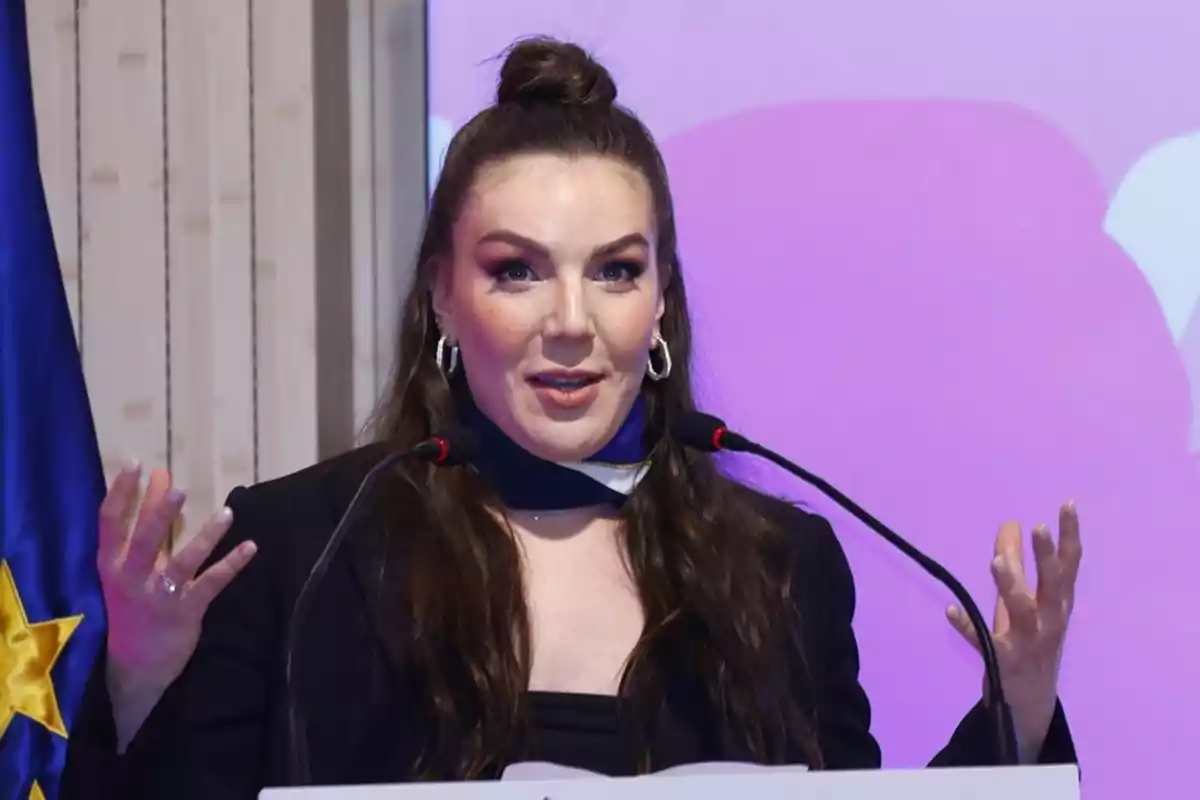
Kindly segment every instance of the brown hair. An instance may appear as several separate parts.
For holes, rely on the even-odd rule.
[[[649,737],[669,689],[682,681],[694,688],[712,730],[763,763],[802,758],[819,767],[820,757],[807,708],[800,626],[792,599],[788,534],[763,516],[753,494],[720,476],[711,458],[684,451],[665,435],[674,416],[695,409],[690,380],[691,330],[665,166],[651,134],[630,111],[614,103],[618,91],[608,71],[575,45],[537,37],[514,45],[502,66],[495,104],[477,114],[452,139],[431,201],[413,285],[403,310],[395,381],[379,415],[379,438],[406,447],[456,421],[456,399],[467,389],[461,376],[448,381],[433,358],[438,336],[430,295],[437,263],[451,251],[451,230],[480,168],[515,154],[540,152],[613,157],[642,172],[651,187],[657,226],[658,263],[664,272],[665,311],[660,329],[673,357],[669,379],[644,384],[651,467],[623,512],[622,526],[629,564],[644,608],[645,629],[629,659],[621,689],[641,735]],[[415,636],[392,645],[402,650],[427,706],[419,712],[427,746],[414,772],[430,777],[471,778],[502,765],[523,731],[531,655],[529,624],[518,548],[511,531],[495,520],[496,498],[471,470],[428,470],[397,478],[385,518],[393,535],[383,573],[397,576],[399,613],[411,620]],[[652,768],[647,749],[641,767]]]

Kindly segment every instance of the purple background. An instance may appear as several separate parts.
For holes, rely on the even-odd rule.
[[[489,60],[520,35],[548,33],[582,42],[614,70],[622,97],[658,135],[669,163],[680,219],[682,252],[698,328],[701,391],[711,409],[829,479],[960,575],[989,615],[994,594],[986,570],[995,529],[1004,519],[1052,523],[1061,500],[1078,501],[1087,550],[1061,686],[1083,762],[1087,798],[1188,797],[1200,710],[1196,565],[1200,559],[1200,221],[1200,5],[1188,0],[1009,2],[954,4],[924,0],[802,4],[689,1],[439,0],[431,5],[431,156],[437,159],[451,130],[489,101],[498,64]],[[981,668],[941,615],[949,598],[920,572],[813,492],[754,466],[755,481],[809,502],[834,520],[857,574],[863,678],[876,710],[874,729],[890,766],[922,765],[940,747],[979,693]]]

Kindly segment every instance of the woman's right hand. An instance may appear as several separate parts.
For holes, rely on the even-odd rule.
[[[203,616],[212,600],[237,576],[257,551],[253,542],[243,542],[201,574],[197,573],[232,522],[232,511],[223,507],[173,556],[165,546],[182,510],[186,494],[173,486],[169,473],[159,469],[151,473],[144,498],[140,497],[141,468],[130,464],[114,480],[100,508],[98,564],[108,622],[107,653],[107,681],[122,751],[168,686],[180,675],[198,644]]]

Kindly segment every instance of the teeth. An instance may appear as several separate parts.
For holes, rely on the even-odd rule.
[[[539,380],[544,384],[555,388],[570,389],[574,389],[579,388],[585,385],[588,381],[581,379],[569,379],[547,378],[543,378]]]

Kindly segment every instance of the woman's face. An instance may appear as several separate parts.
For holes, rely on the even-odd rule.
[[[604,157],[534,154],[511,157],[481,170],[452,230],[453,256],[438,267],[433,303],[443,334],[459,345],[468,383],[479,408],[523,449],[548,460],[577,461],[594,454],[612,438],[630,410],[645,377],[650,348],[665,306],[656,255],[656,231],[650,187],[642,174],[622,162]]]

